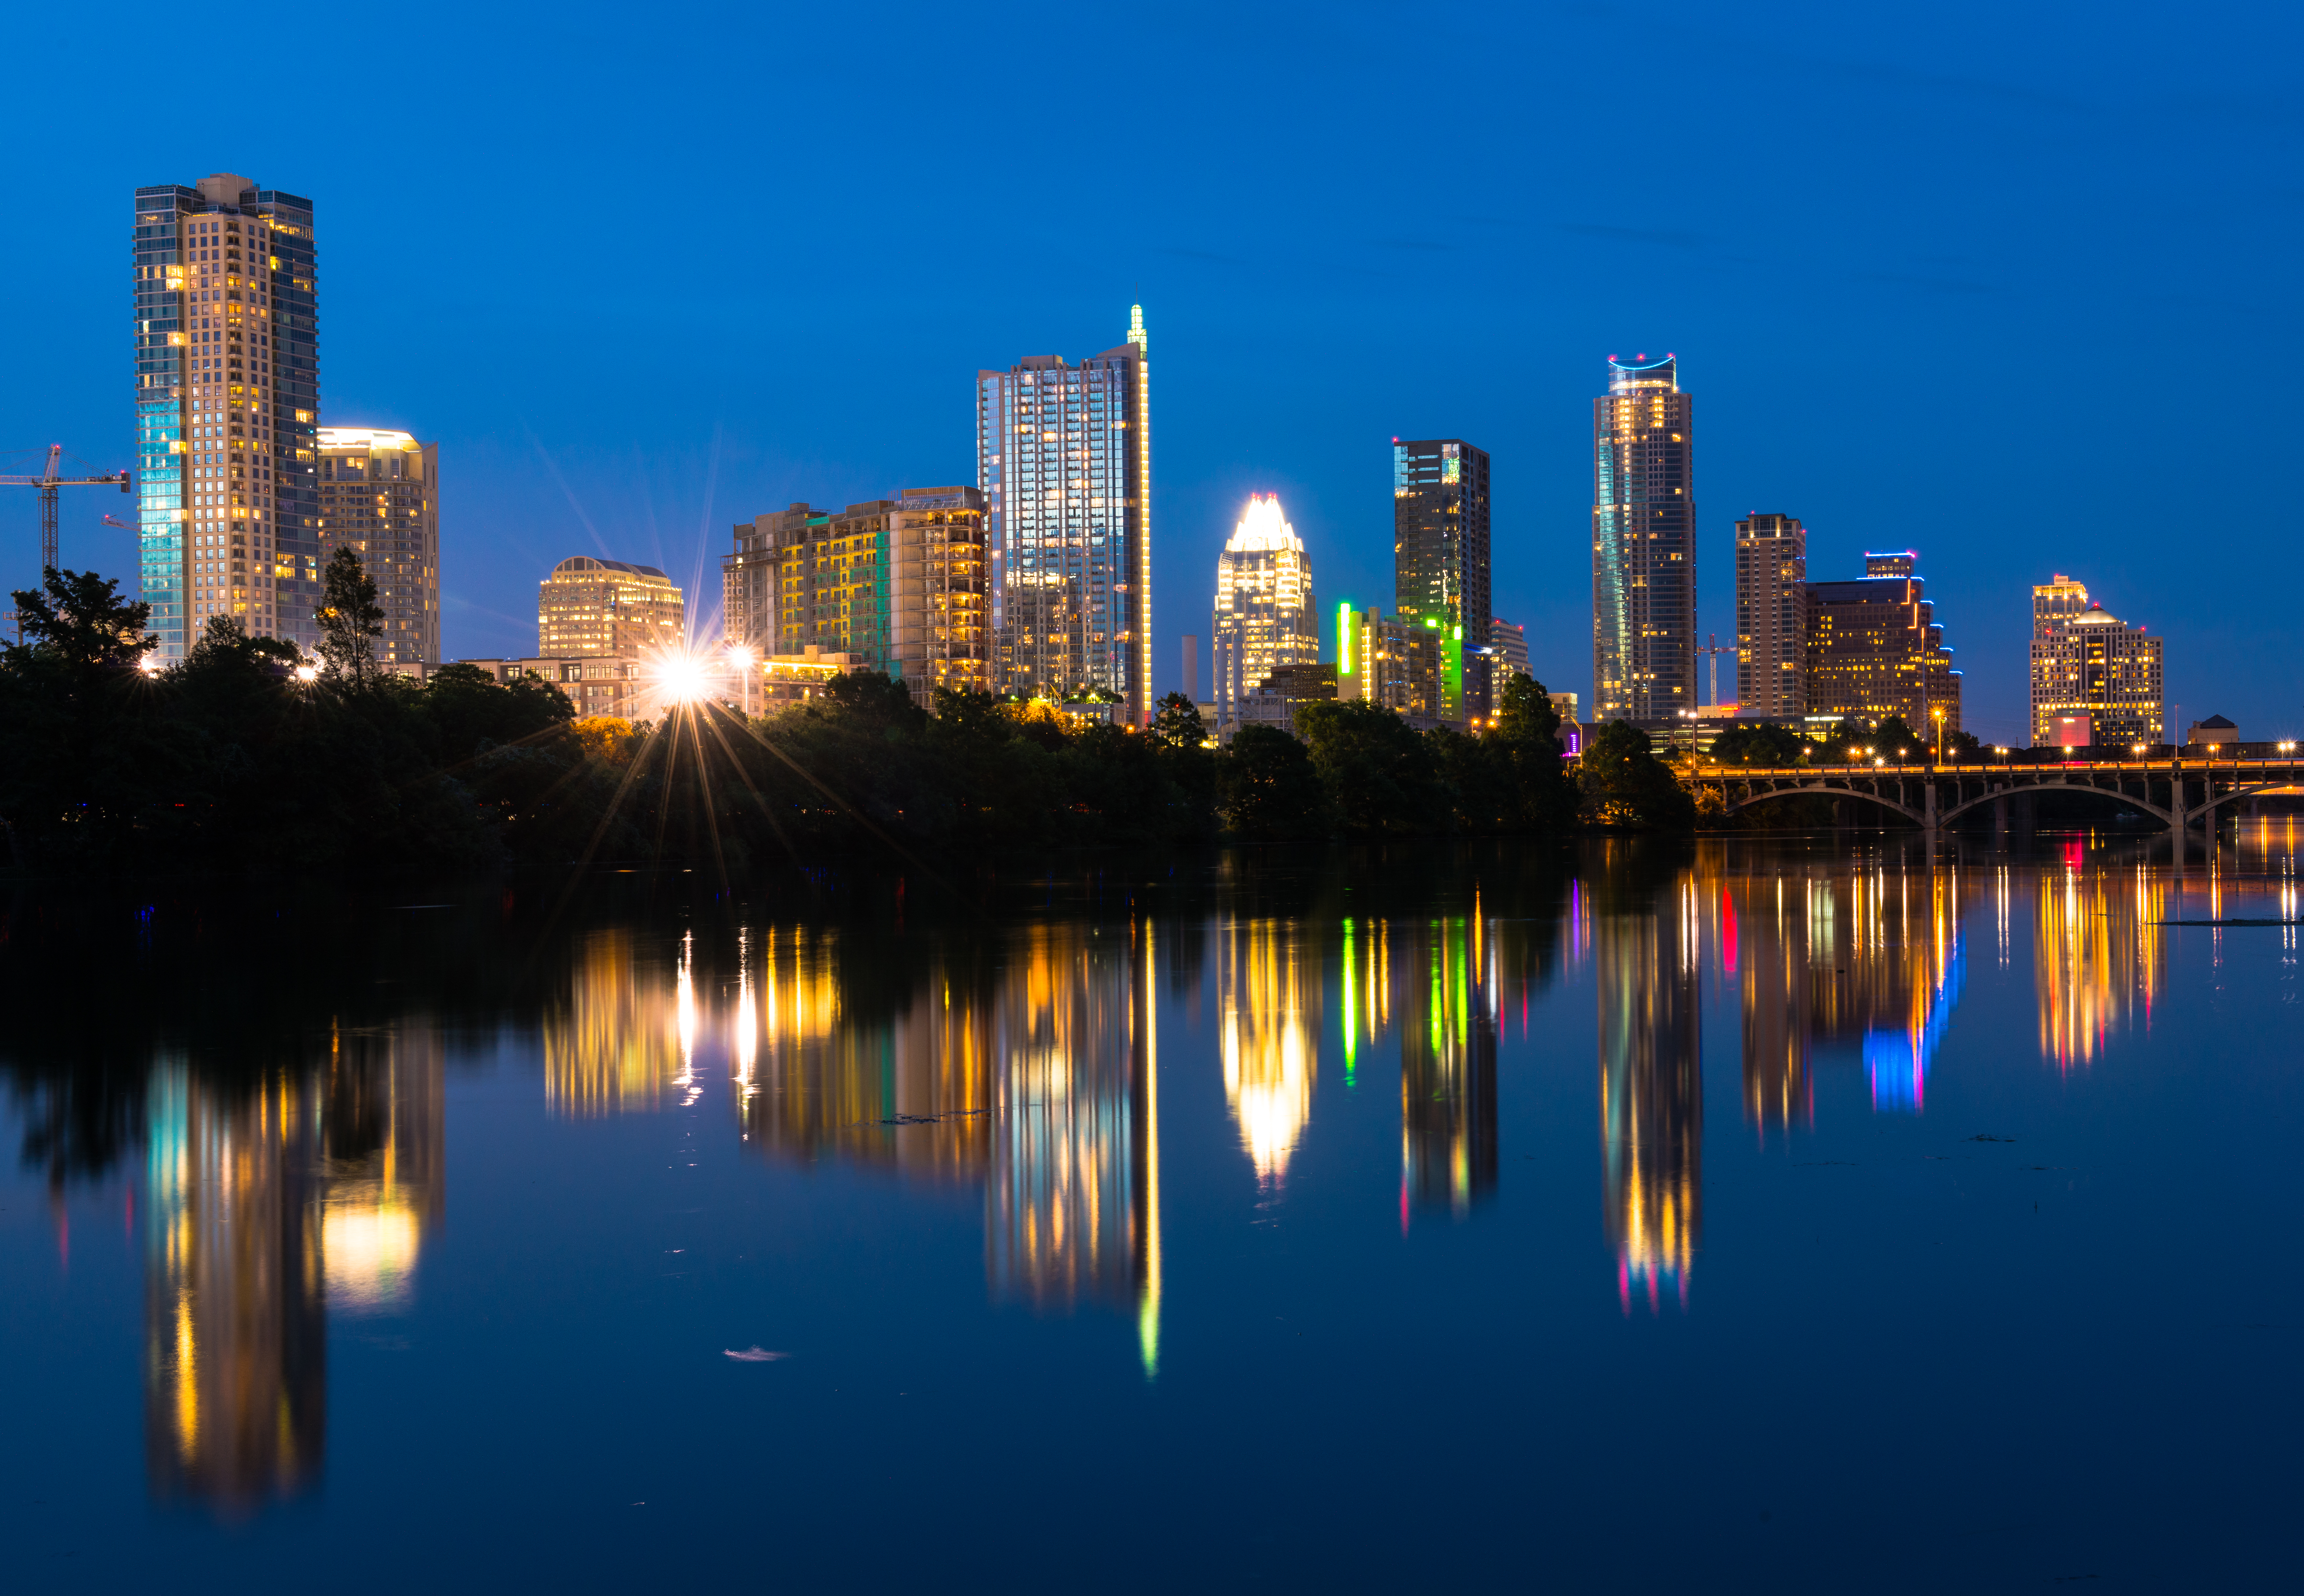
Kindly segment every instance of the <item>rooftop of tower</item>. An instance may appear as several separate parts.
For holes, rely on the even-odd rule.
[[[1610,393],[1619,393],[1650,388],[1676,389],[1676,356],[1669,353],[1652,360],[1642,352],[1628,360],[1613,354],[1609,357]]]

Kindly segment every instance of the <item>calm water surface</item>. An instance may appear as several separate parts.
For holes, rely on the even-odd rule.
[[[2148,845],[2061,838],[2018,858],[1908,839],[1364,855],[1231,855],[957,882],[828,874],[721,894],[690,875],[353,902],[16,901],[0,928],[9,1027],[0,1133],[0,1528],[12,1590],[877,1589],[1427,1588],[1466,1577],[1562,1590],[2200,1590],[2287,1582],[2303,1334],[2297,927],[2170,922],[2297,919],[2295,831],[2259,822],[2179,873]]]

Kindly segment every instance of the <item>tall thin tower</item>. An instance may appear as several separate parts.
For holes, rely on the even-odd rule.
[[[1691,399],[1678,387],[1674,356],[1609,361],[1609,393],[1594,401],[1594,487],[1593,536],[1595,711],[1597,720],[1664,721],[1698,705],[1696,684],[1696,563]]]
[[[1736,523],[1737,686],[1742,714],[1773,717],[1798,717],[1808,710],[1805,669],[1807,577],[1804,528],[1796,517],[1756,513]]]
[[[1058,356],[1028,357],[1006,371],[981,370],[978,377],[978,486],[985,494],[998,655],[995,674],[1004,692],[1062,701],[1096,695],[1116,700],[1128,724],[1147,725],[1150,713],[1151,537],[1148,344],[1140,306],[1134,306],[1126,342],[1072,366]]]
[[[318,562],[317,302],[312,202],[230,173],[216,173],[191,187],[166,184],[136,190],[133,251],[140,584],[164,660],[182,659],[211,616],[235,617],[252,635],[277,637],[309,648],[318,646]]]

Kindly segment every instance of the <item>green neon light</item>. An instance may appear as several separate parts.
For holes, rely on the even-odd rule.
[[[1343,1040],[1348,1085],[1351,1080],[1354,1068],[1357,1018],[1353,924],[1350,917],[1343,921]]]
[[[1347,601],[1339,604],[1337,626],[1339,676],[1348,676],[1353,673],[1352,626],[1352,614],[1351,604]]]

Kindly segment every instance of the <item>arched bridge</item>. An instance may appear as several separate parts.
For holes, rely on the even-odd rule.
[[[2025,764],[1990,762],[1954,764],[1751,767],[1703,764],[1681,768],[1682,783],[1696,792],[1718,791],[1727,813],[1791,796],[1819,796],[1874,805],[1932,831],[1976,808],[2042,792],[2094,792],[2157,818],[2174,831],[2212,816],[2220,806],[2268,791],[2304,786],[2304,760],[2289,756],[2271,759],[2170,758],[2110,762],[2077,759]]]

